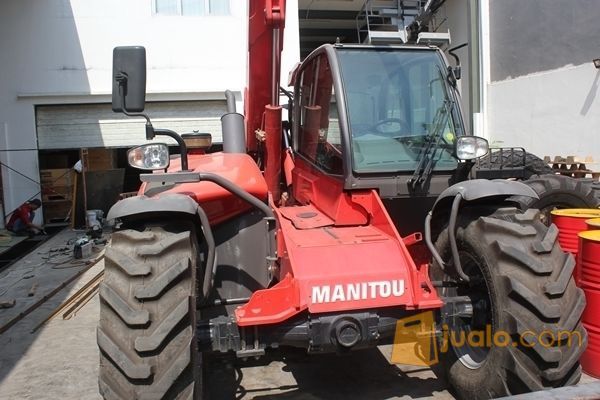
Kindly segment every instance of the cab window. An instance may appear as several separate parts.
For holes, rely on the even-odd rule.
[[[331,69],[326,56],[321,54],[307,64],[301,73],[300,79],[299,98],[300,115],[297,148],[298,152],[319,168],[330,174],[339,175],[343,173],[341,138],[335,91],[334,90]]]

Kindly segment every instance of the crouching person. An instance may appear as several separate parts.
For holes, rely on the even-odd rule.
[[[34,235],[40,233],[45,233],[42,226],[37,225],[32,222],[35,216],[35,212],[41,205],[41,201],[38,199],[33,199],[24,203],[13,212],[6,226],[8,230],[18,235]]]

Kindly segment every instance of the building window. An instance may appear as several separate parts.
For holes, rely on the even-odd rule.
[[[153,0],[153,14],[161,16],[225,16],[230,15],[230,7],[229,0]]]

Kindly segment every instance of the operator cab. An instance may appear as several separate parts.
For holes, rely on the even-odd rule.
[[[433,171],[454,171],[458,163],[454,150],[456,138],[466,134],[458,105],[456,90],[447,82],[448,71],[441,52],[436,48],[428,46],[370,46],[324,45],[311,54],[304,62],[296,77],[295,88],[297,101],[294,113],[294,144],[296,153],[325,173],[344,179],[346,189],[355,188],[360,177],[405,175],[411,177],[417,167],[424,148],[437,135],[440,140],[437,147],[430,155],[433,159]]]
[[[457,155],[457,145],[467,139],[452,72],[441,51],[436,47],[425,45],[411,45],[383,46],[326,44],[312,52],[294,74],[295,100],[293,115],[293,143],[297,169],[306,171],[340,190],[376,189],[391,215],[398,209],[416,210],[416,205],[403,203],[400,208],[397,199],[413,199],[423,212],[414,212],[409,216],[391,216],[396,221],[402,219],[404,224],[396,224],[402,234],[421,230],[424,218],[438,195],[452,184],[465,179],[472,165],[461,161]],[[315,202],[316,195],[304,195],[306,182],[296,180],[294,184],[295,197],[301,202]],[[487,141],[469,136],[470,144],[477,154],[472,157],[484,155],[487,151]],[[407,218],[414,219],[414,224],[407,223]]]

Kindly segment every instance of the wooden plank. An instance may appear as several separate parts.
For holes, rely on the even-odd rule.
[[[76,301],[73,301],[71,305],[67,308],[63,314],[63,319],[69,319],[91,299],[99,290],[99,286],[102,281],[103,275],[98,278],[100,279],[95,279],[92,285],[86,289]]]
[[[30,331],[33,333],[50,320],[56,315],[66,308],[70,306],[75,302],[84,296],[90,289],[91,286],[93,290],[95,284],[98,283],[99,284],[104,275],[104,270],[102,270],[75,293],[57,307],[45,318],[37,325]]]

